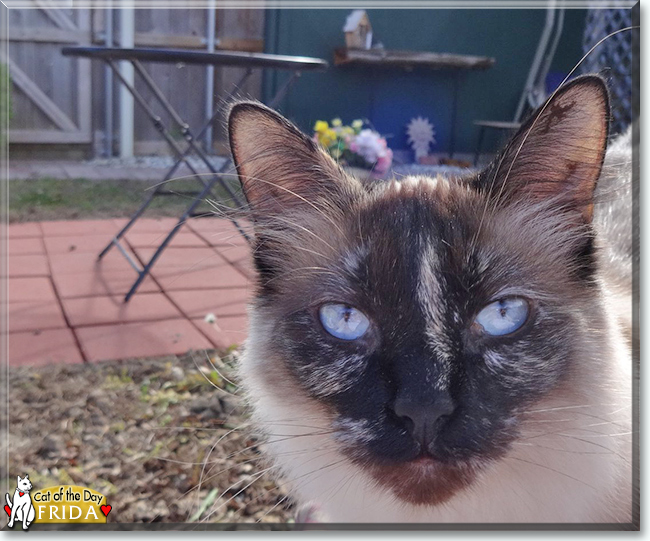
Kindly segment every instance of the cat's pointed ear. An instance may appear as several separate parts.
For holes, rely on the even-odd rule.
[[[19,476],[17,476],[17,483],[20,483],[22,480],[23,479]]]
[[[606,150],[609,116],[609,101],[607,87],[599,76],[584,76],[575,79],[559,89],[524,123],[503,152],[480,177],[480,188],[489,190],[492,196],[506,202],[523,198],[540,201],[552,199],[567,209],[578,211],[583,223],[590,223],[593,215],[593,194],[600,173]]]
[[[233,159],[246,197],[254,215],[259,216],[282,213],[293,208],[317,204],[320,199],[333,203],[352,189],[358,182],[347,176],[321,147],[278,113],[257,102],[238,102],[230,110],[228,121],[229,140]]]

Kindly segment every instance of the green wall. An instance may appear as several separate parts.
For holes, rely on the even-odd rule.
[[[333,49],[344,45],[343,24],[350,10],[326,9],[286,9],[267,11],[266,52],[320,57],[329,61],[332,67],[324,73],[305,73],[278,108],[306,131],[310,131],[315,121],[340,116],[346,123],[355,118],[369,118],[379,132],[390,136],[389,145],[394,149],[406,148],[405,126],[412,117],[421,115],[429,118],[436,127],[437,150],[446,150],[449,143],[454,76],[448,71],[417,70],[409,73],[399,70],[376,70],[333,66]],[[493,56],[497,64],[485,71],[468,72],[462,75],[459,93],[456,152],[474,152],[478,133],[472,122],[477,119],[511,120],[525,81],[544,24],[545,10],[455,10],[406,9],[402,10],[368,10],[375,41],[381,41],[387,49],[403,49]],[[563,34],[551,70],[567,73],[581,58],[581,43],[586,11],[567,9]],[[264,85],[265,98],[271,95],[286,75],[268,72]],[[486,149],[496,145],[495,135],[486,141]]]

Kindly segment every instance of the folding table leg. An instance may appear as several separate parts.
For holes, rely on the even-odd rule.
[[[199,205],[213,189],[218,182],[233,200],[241,206],[239,199],[222,177],[228,165],[228,161],[218,170],[213,166],[208,157],[198,144],[189,126],[178,114],[138,61],[132,60],[134,67],[158,101],[180,127],[187,143],[185,150],[181,149],[168,132],[162,121],[135,88],[122,77],[113,61],[109,60],[107,62],[121,82],[134,97],[166,141],[176,153],[177,161],[168,172],[164,181],[160,183],[126,224],[98,256],[100,260],[115,244],[138,272],[138,277],[125,297],[125,303],[132,297],[157,260],[181,227]],[[141,269],[134,263],[118,241],[150,204],[156,195],[162,195],[162,187],[171,177],[181,163],[185,163],[203,186],[202,190],[195,198],[143,268]],[[205,182],[186,158],[193,152],[198,155],[213,175]],[[270,106],[275,107],[300,75],[300,71],[295,71],[279,90],[271,101]],[[221,110],[217,110],[200,131],[198,138],[202,136],[215,119]],[[247,234],[234,218],[230,219],[245,239],[250,242]],[[236,87],[240,86],[251,74],[252,70],[248,70]],[[232,97],[234,90],[228,97]]]
[[[151,268],[155,263],[164,250],[194,210],[203,200],[211,190],[217,178],[213,178],[203,190],[202,192],[192,203],[186,210],[173,228],[158,247],[153,255],[139,274],[138,277],[124,299],[125,302],[128,302],[132,295],[133,295],[149,272]]]
[[[145,84],[151,91],[162,106],[170,115],[175,122],[180,126],[187,143],[192,149],[201,159],[208,168],[216,176],[218,173],[205,153],[197,143],[191,130],[187,122],[182,119],[150,76],[138,61],[135,60],[131,62]],[[228,193],[233,200],[241,206],[241,202],[227,184],[219,179],[220,184]]]
[[[112,68],[115,74],[124,86],[134,98],[150,119],[156,128],[176,154],[176,157],[184,162],[193,174],[199,176],[198,172],[185,157],[184,153],[168,131],[160,118],[151,108],[147,102],[137,90],[122,75],[113,61],[109,59],[107,62]]]
[[[160,189],[166,182],[170,180],[177,169],[191,153],[193,149],[193,145],[189,145],[167,173],[164,179],[158,184],[138,210],[134,214],[123,228],[119,231],[97,257],[100,261],[113,246],[119,246],[119,241],[132,225],[138,219],[159,193]],[[221,112],[221,108],[217,108],[212,117],[205,122],[200,131],[197,137],[200,139],[205,133],[211,124],[213,124]],[[236,91],[252,74],[252,70],[248,69],[244,75],[235,83],[233,90],[231,90],[226,98],[227,101],[233,96]],[[248,235],[234,218],[228,217],[231,221],[246,240],[250,242]],[[227,162],[217,173],[222,174],[227,168]],[[235,203],[242,204],[235,197]],[[205,186],[207,182],[201,182]],[[109,66],[114,70],[114,66]]]
[[[108,244],[101,252],[98,256],[98,260],[101,260],[108,252],[113,246],[119,246],[119,241],[125,233],[132,225],[142,214],[146,209],[152,201],[156,194],[154,191],[149,196],[136,212],[133,215],[127,223],[113,238]]]

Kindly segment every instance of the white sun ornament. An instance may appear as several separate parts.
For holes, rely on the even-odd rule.
[[[421,157],[427,156],[429,151],[429,145],[435,143],[435,133],[433,124],[431,124],[427,118],[418,117],[411,120],[407,127],[408,141],[415,153],[416,162]]]

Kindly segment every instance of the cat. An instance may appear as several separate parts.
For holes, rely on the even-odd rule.
[[[613,292],[600,268],[611,260],[604,236],[595,233],[608,220],[593,217],[599,206],[594,194],[607,148],[609,103],[607,87],[598,76],[581,76],[560,87],[520,128],[496,159],[480,173],[454,178],[416,176],[364,185],[344,172],[327,153],[281,115],[256,102],[236,102],[229,111],[228,131],[233,160],[249,205],[254,232],[254,261],[257,272],[256,293],[249,311],[249,330],[238,372],[273,470],[297,503],[317,511],[318,520],[339,523],[638,523],[638,507],[633,510],[632,431],[632,361],[629,328],[632,308],[630,278],[621,275]]]
[[[23,479],[17,475],[17,486],[13,498],[13,503],[11,500],[8,493],[6,493],[6,502],[11,511],[8,527],[12,528],[16,520],[22,522],[22,526],[23,530],[27,530],[35,517],[35,511],[29,492],[32,488],[32,484],[26,473]]]

